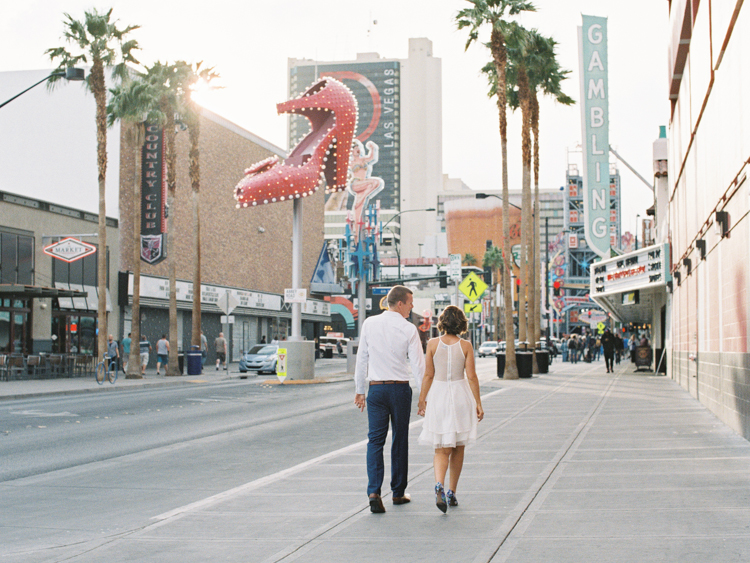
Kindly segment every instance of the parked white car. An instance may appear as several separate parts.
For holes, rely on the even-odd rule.
[[[482,343],[478,349],[478,354],[480,357],[491,356],[495,356],[497,352],[498,348],[498,342],[494,341],[487,341]]]

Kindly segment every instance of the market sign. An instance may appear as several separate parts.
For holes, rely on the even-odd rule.
[[[590,278],[592,297],[604,296],[618,293],[631,294],[646,288],[664,286],[671,278],[668,261],[669,257],[669,245],[665,243],[644,248],[629,254],[592,264]]]
[[[71,237],[67,237],[55,243],[49,245],[43,248],[44,253],[60,260],[71,263],[90,255],[96,253],[96,247]]]
[[[608,95],[607,18],[582,15],[582,27],[578,27],[579,35],[579,57],[581,84],[582,137],[584,141],[583,160],[583,175],[584,231],[586,240],[590,248],[604,259],[610,256],[609,154],[608,124]]]

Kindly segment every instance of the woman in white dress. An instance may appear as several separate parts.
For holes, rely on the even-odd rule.
[[[458,336],[466,332],[468,323],[464,314],[457,306],[448,306],[440,316],[438,326],[443,335],[428,342],[426,353],[426,367],[419,399],[418,414],[425,417],[418,443],[432,446],[435,450],[434,461],[436,505],[444,514],[449,506],[459,506],[455,494],[463,463],[465,446],[476,439],[477,424],[484,416],[479,391],[479,384],[475,369],[473,346]],[[444,486],[447,470],[450,468],[450,485],[446,491]]]

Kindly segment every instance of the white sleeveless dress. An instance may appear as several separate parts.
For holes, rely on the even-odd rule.
[[[452,345],[444,344],[441,336],[433,360],[436,372],[426,400],[427,404],[422,430],[418,440],[420,444],[432,446],[434,448],[450,448],[469,444],[476,440],[477,426],[476,402],[465,376],[465,357],[459,341]]]

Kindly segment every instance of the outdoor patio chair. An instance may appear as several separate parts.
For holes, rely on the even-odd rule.
[[[69,377],[69,371],[68,371],[64,356],[60,354],[53,354],[49,356],[49,363],[50,377],[56,378],[65,377]]]
[[[7,360],[8,356],[4,354],[0,354],[0,380],[4,381],[8,381],[8,369]]]
[[[12,355],[8,357],[7,363],[8,375],[8,380],[23,379],[26,374],[26,367],[23,356],[19,355]]]
[[[39,355],[29,355],[26,359],[27,374],[32,378],[37,379],[46,378],[49,373],[48,367],[43,358]]]

